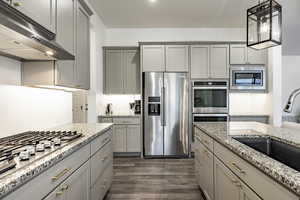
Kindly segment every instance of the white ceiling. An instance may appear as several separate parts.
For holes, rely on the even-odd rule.
[[[153,3],[149,0],[90,0],[92,3],[95,9],[101,17],[108,28],[162,28],[199,27],[204,27],[209,28],[213,27],[228,28],[236,28],[245,27],[246,23],[246,9],[251,6],[257,3],[257,0],[157,0]]]

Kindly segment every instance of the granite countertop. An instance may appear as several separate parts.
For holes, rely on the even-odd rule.
[[[222,122],[208,122],[204,123],[194,123],[194,125],[200,129],[205,132],[217,141],[254,166],[270,177],[290,190],[300,196],[300,172],[297,171],[245,145],[232,138],[233,136],[237,136],[244,135],[256,137],[262,136],[268,136],[275,139],[295,146],[300,148],[300,131],[294,129],[284,128],[278,128],[268,125],[256,122],[230,122],[226,123]]]
[[[102,134],[114,125],[110,123],[94,123],[92,124],[69,124],[61,126],[56,127],[51,129],[47,129],[44,131],[76,131],[84,135],[70,143],[66,143],[66,144],[56,148],[53,152],[46,152],[41,155],[33,157],[35,158],[28,161],[20,162],[17,157],[15,159],[18,164],[14,169],[10,170],[5,173],[0,175],[0,198],[4,196],[30,180],[40,174],[54,165],[66,157],[79,149],[90,142],[94,139]]]

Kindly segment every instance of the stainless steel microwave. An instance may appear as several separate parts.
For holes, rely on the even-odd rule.
[[[247,91],[251,90],[262,91],[266,91],[267,87],[266,86],[266,70],[265,66],[231,66],[230,71],[230,89],[233,90]]]
[[[209,81],[193,81],[192,92],[192,102],[193,112],[194,114],[199,113],[214,113],[212,114],[219,113],[228,113],[228,82],[227,80]]]

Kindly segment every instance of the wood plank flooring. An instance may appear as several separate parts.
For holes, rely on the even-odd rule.
[[[142,199],[149,200],[153,199],[170,200],[203,200],[201,193],[196,182],[194,168],[194,159],[152,159],[130,158],[116,158],[114,161],[114,176],[111,189],[105,200],[122,199],[138,200]]]

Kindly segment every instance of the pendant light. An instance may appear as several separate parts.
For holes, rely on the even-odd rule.
[[[251,8],[247,9],[247,46],[257,50],[269,48],[274,46],[281,45],[282,41],[282,8],[280,4],[273,0],[265,0],[267,1],[260,2],[255,6]]]

